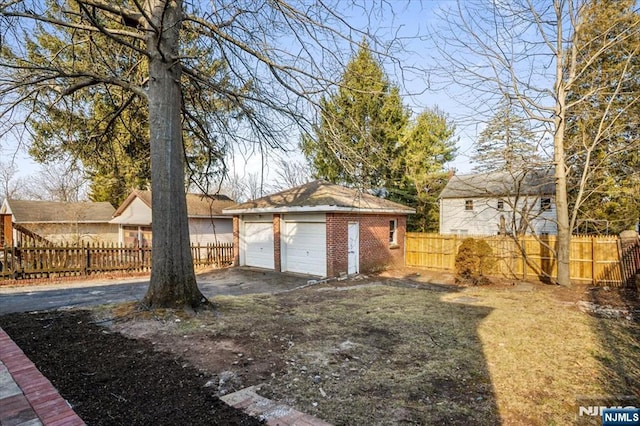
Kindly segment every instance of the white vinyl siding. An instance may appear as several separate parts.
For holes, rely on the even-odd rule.
[[[198,244],[202,245],[220,243],[233,243],[233,223],[232,219],[216,218],[201,218],[189,218],[189,228],[190,240],[192,244]]]
[[[505,216],[506,232],[512,232],[511,225],[514,215],[512,206],[514,202],[512,198],[473,198],[473,211],[467,210],[469,198],[448,198],[440,200],[440,234],[496,235],[500,229],[500,216]],[[540,207],[541,197],[521,197],[518,203],[520,211],[526,202],[530,209],[530,224],[537,235],[547,234],[552,235],[557,234],[555,202],[553,198],[545,196],[550,202],[548,209],[541,211]],[[498,203],[502,199],[502,211],[498,207]],[[517,222],[520,216],[516,211],[515,216]],[[531,234],[531,229],[527,229],[527,234]]]

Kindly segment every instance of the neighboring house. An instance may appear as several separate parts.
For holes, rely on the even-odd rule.
[[[405,239],[407,215],[415,212],[414,209],[356,190],[319,180],[225,209],[224,212],[234,216],[236,264],[327,277],[381,270],[389,266],[404,265]]]
[[[16,245],[30,244],[24,239],[35,240],[41,244],[52,243],[56,245],[90,243],[114,243],[118,241],[118,226],[109,223],[115,210],[109,202],[64,202],[6,199],[0,208],[0,214],[10,214],[13,229],[12,243]]]
[[[235,201],[224,195],[206,195],[189,193],[187,197],[187,208],[190,238],[191,243],[203,245],[211,243],[225,242],[229,243],[233,242],[233,234],[232,219],[228,216],[222,214],[222,209],[234,205]],[[128,246],[151,246],[152,240],[152,208],[150,191],[134,190],[118,208],[113,215],[111,223],[119,226],[119,242]]]
[[[440,195],[440,233],[461,235],[522,234],[551,235],[557,234],[554,178],[552,170],[527,170],[514,173],[498,172],[452,176]]]

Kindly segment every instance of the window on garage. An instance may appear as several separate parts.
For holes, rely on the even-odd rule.
[[[390,245],[398,244],[397,243],[397,219],[393,219],[389,221],[389,241]]]

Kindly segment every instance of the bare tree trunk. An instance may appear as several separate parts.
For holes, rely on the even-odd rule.
[[[188,150],[202,179],[226,172],[224,156],[239,147],[243,155],[254,149],[290,147],[292,125],[299,126],[303,133],[311,129],[307,106],[319,107],[319,93],[338,84],[330,80],[349,44],[356,46],[364,40],[373,39],[372,45],[396,45],[396,41],[372,38],[365,22],[362,29],[351,25],[341,15],[350,8],[339,0],[318,2],[254,1],[190,2],[178,0],[145,0],[123,1],[97,0],[51,1],[34,0],[0,0],[0,27],[11,42],[2,44],[0,59],[0,134],[10,134],[24,126],[24,135],[43,139],[42,157],[61,150],[83,158],[88,141],[106,152],[115,149],[115,160],[135,163],[148,148],[135,137],[125,139],[125,146],[109,135],[135,125],[146,126],[142,103],[148,99],[153,193],[153,273],[145,302],[155,307],[202,303],[202,295],[197,289],[189,246],[183,166],[185,153],[180,130],[188,132],[193,141]],[[93,155],[85,156],[89,168],[95,168],[97,183],[123,174],[116,164],[96,163]],[[393,13],[392,2],[366,2],[367,15],[382,18],[386,11]],[[399,64],[386,48],[378,54]],[[147,181],[145,173],[135,176]],[[85,111],[99,111],[85,117]],[[180,116],[180,105],[187,103]],[[185,57],[178,55],[184,46]],[[291,42],[282,46],[283,38]],[[327,56],[317,52],[333,52]]]
[[[553,142],[554,154],[553,158],[555,170],[555,195],[557,222],[557,245],[556,250],[557,272],[557,284],[564,286],[571,286],[570,277],[570,257],[571,229],[569,221],[569,212],[566,169],[565,164],[565,142],[567,99],[567,84],[571,83],[575,75],[575,39],[571,51],[573,55],[570,59],[569,75],[566,79],[564,68],[567,62],[566,51],[563,44],[563,12],[561,2],[554,1],[554,5],[558,19],[556,28],[557,32],[556,41],[556,71],[554,92],[555,96],[554,121],[554,138]],[[578,30],[577,26],[573,31],[574,37]]]
[[[182,139],[181,106],[181,89],[180,85],[181,67],[178,59],[178,40],[182,9],[181,1],[173,0],[150,1],[150,13],[153,28],[148,29],[147,47],[150,56],[149,73],[149,107],[152,191],[152,219],[153,233],[151,282],[143,301],[149,307],[178,307],[187,305],[195,307],[207,301],[197,287],[190,248],[184,177],[184,155]]]
[[[565,129],[564,98],[559,104],[560,111],[556,118],[556,133],[554,136],[554,151],[556,212],[557,214],[557,245],[556,249],[557,271],[557,284],[564,286],[571,286],[570,277],[570,255],[571,233],[569,222],[569,214],[566,170],[564,160],[564,139],[563,137]]]

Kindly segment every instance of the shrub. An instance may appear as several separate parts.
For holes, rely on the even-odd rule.
[[[489,284],[490,280],[487,277],[495,266],[492,249],[486,241],[472,238],[467,238],[463,240],[456,256],[455,264],[457,281],[469,283],[473,285],[482,285]]]

